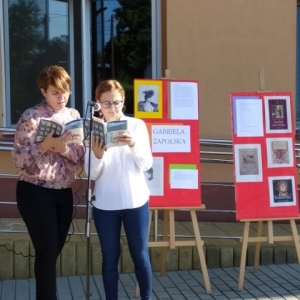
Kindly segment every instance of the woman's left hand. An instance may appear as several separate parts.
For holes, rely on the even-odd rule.
[[[92,141],[92,150],[94,153],[94,154],[98,159],[102,159],[102,158],[104,154],[105,148],[102,138],[101,140],[98,136],[94,136],[93,134]]]
[[[135,144],[135,140],[132,135],[131,135],[129,131],[125,131],[123,134],[117,137],[115,137],[115,141],[116,140],[120,142],[125,142],[129,147],[133,147]]]

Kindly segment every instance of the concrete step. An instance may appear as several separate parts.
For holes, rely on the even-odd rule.
[[[22,219],[0,219],[0,280],[21,279],[34,278],[34,250]],[[244,222],[229,223],[209,222],[198,222],[201,237],[204,242],[204,249],[207,268],[216,268],[239,267],[241,254],[241,244],[240,239],[243,235]],[[65,245],[57,263],[57,276],[82,276],[86,274],[87,243],[91,244],[91,274],[96,275],[101,274],[102,258],[100,244],[92,221],[90,239],[85,238],[85,219],[76,219],[69,231],[73,233]],[[260,255],[260,264],[264,265],[273,264],[289,264],[298,262],[294,241],[270,243],[262,243]],[[181,246],[174,249],[169,249],[167,255],[167,271],[200,270],[200,261],[196,246]],[[121,253],[119,269],[121,273],[134,273],[133,265],[124,233],[121,234]],[[176,240],[194,240],[192,222],[175,222],[175,230]],[[150,247],[149,251],[153,272],[159,272],[161,267],[162,247]],[[291,236],[291,229],[288,223],[274,224],[274,235]],[[254,243],[248,245],[246,266],[254,265]],[[256,224],[251,223],[250,236],[256,236]],[[161,234],[155,237],[152,228],[149,240],[161,240]],[[163,221],[159,220],[157,229],[158,233],[162,232]],[[263,235],[267,236],[267,224],[263,228]],[[15,254],[8,250],[14,250]]]

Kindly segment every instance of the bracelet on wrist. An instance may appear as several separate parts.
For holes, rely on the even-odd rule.
[[[59,154],[63,155],[61,156],[65,156],[69,153],[70,149],[68,145],[67,148],[65,152]]]

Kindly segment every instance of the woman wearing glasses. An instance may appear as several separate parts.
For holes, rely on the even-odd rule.
[[[145,179],[144,172],[151,168],[153,160],[149,140],[148,131],[143,120],[125,116],[122,112],[124,108],[125,92],[120,83],[115,80],[107,80],[100,83],[96,89],[96,101],[100,103],[103,122],[114,120],[127,120],[128,131],[116,139],[126,144],[125,146],[113,147],[106,151],[102,141],[93,136],[92,145],[92,154],[90,166],[90,178],[95,181],[94,194],[96,199],[93,203],[94,220],[101,246],[103,258],[102,273],[106,299],[118,299],[118,265],[120,254],[120,243],[121,227],[123,223],[130,252],[135,268],[135,273],[140,289],[141,299],[151,299],[152,281],[152,273],[148,250],[148,234],[149,212],[148,200],[150,195]],[[85,169],[88,170],[88,151],[86,151]]]

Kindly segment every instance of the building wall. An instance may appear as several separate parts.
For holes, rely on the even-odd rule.
[[[166,12],[166,49],[167,54],[164,68],[170,69],[171,77],[193,79],[198,79],[200,83],[200,104],[201,138],[220,138],[231,139],[229,92],[259,91],[259,69],[264,69],[265,76],[266,90],[275,91],[290,91],[295,95],[296,49],[296,0],[287,1],[281,0],[185,0],[166,0]]]
[[[229,96],[231,92],[248,92],[259,91],[259,69],[264,69],[266,91],[290,91],[295,95],[296,49],[296,0],[178,0],[162,0],[162,52],[163,70],[169,69],[172,77],[180,79],[199,79],[200,99],[199,113],[200,119],[200,138],[231,139],[231,119]],[[202,200],[208,209],[229,209],[234,210],[234,186],[216,187],[210,187],[204,185],[202,189]],[[201,163],[201,183],[233,183],[233,164],[217,163]],[[0,158],[1,162],[0,173],[9,173],[16,174],[18,170],[13,165],[8,151],[0,151]],[[15,179],[11,180],[10,185],[2,179],[0,186],[1,196],[0,202],[10,200],[15,194]],[[228,217],[212,216],[206,214],[202,220],[235,220],[234,213]],[[0,105],[0,122],[2,120],[2,105]],[[0,104],[3,100],[0,92]],[[224,159],[233,159],[224,155]],[[223,151],[232,149],[219,149]],[[218,149],[209,148],[213,151]]]
[[[263,68],[265,83],[265,91],[290,91],[295,96],[296,52],[296,14],[297,0],[269,0],[165,0],[163,4],[164,18],[163,23],[166,34],[163,35],[163,48],[166,53],[163,57],[163,69],[169,69],[172,77],[180,79],[199,79],[200,101],[199,109],[200,127],[200,138],[231,139],[231,125],[230,92],[254,92],[260,90],[259,70]],[[202,163],[201,182],[233,182],[233,166],[229,164],[225,165]]]

